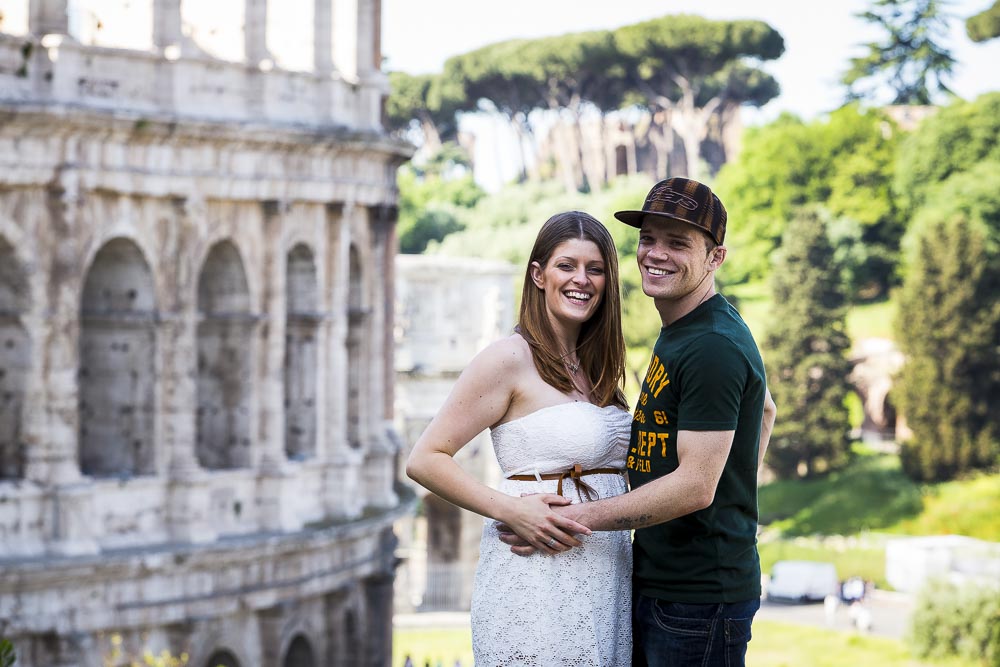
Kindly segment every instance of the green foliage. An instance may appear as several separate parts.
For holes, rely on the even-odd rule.
[[[8,639],[0,639],[0,667],[12,667],[16,661],[16,657],[13,644]]]
[[[787,113],[768,125],[746,131],[740,156],[721,170],[714,188],[726,205],[731,223],[726,242],[733,250],[726,273],[733,281],[758,280],[769,274],[772,252],[780,245],[782,234],[800,207],[821,204],[832,213],[829,232],[835,241],[835,258],[844,271],[849,296],[854,300],[883,294],[892,281],[902,227],[891,189],[898,134],[883,113],[850,105],[832,113],[826,119],[805,123]]]
[[[173,655],[169,650],[165,649],[156,654],[147,649],[143,649],[141,659],[128,653],[125,649],[123,636],[118,633],[114,633],[109,637],[110,649],[103,657],[102,664],[106,667],[186,667],[189,662],[189,655],[185,651],[178,655]]]
[[[956,61],[944,45],[948,31],[947,18],[942,10],[942,0],[872,0],[870,8],[856,15],[884,32],[883,39],[867,43],[865,55],[851,59],[851,64],[840,80],[847,88],[847,101],[865,99],[878,102],[880,89],[886,86],[894,93],[892,104],[930,105],[936,93],[951,93],[946,83],[951,76]]]
[[[440,241],[450,234],[464,229],[467,213],[486,194],[474,181],[472,175],[460,167],[462,156],[453,154],[450,158],[441,158],[442,154],[450,154],[447,144],[445,150],[429,158],[421,169],[411,163],[400,168],[396,178],[400,193],[398,228],[400,251],[404,253],[421,253],[431,243]],[[463,175],[455,176],[449,174],[455,167]]]
[[[781,415],[774,428],[767,457],[768,466],[781,478],[821,474],[844,467],[849,459],[849,418],[845,400],[850,389],[847,382],[850,366],[846,356],[850,343],[846,331],[845,299],[838,269],[828,264],[833,253],[826,231],[826,221],[817,211],[803,210],[786,231],[773,279],[774,300],[771,325],[765,339],[769,385]]]
[[[430,204],[421,211],[415,218],[400,222],[399,233],[400,252],[404,254],[421,254],[431,243],[440,241],[450,234],[461,230],[465,227],[460,221],[460,213],[455,207],[438,204]]]
[[[1000,473],[973,475],[963,479],[939,484],[927,485],[922,488],[923,508],[920,514],[904,519],[889,528],[894,532],[913,535],[936,535],[959,534],[987,541],[1000,542],[1000,494],[996,493],[1000,485]]]
[[[924,120],[916,132],[904,139],[900,147],[893,188],[903,209],[911,213],[923,204],[931,188],[957,173],[964,173],[983,161],[1000,161],[1000,93],[987,93],[970,102],[958,101],[942,109],[935,115]]]
[[[942,658],[957,656],[990,667],[1000,667],[1000,590],[994,585],[976,585],[971,583],[961,586],[942,580],[936,580],[926,585],[918,596],[912,619],[911,642],[916,654],[921,657]]]
[[[387,129],[399,131],[408,129],[415,121],[424,132],[424,139],[436,148],[443,141],[455,138],[457,130],[457,112],[464,102],[464,91],[455,82],[437,74],[413,76],[402,72],[389,72],[389,80],[391,92],[386,102]]]
[[[969,220],[971,224],[985,235],[988,251],[992,252],[1000,249],[1000,159],[983,161],[971,166],[967,171],[952,174],[946,180],[930,185],[926,190],[926,197],[920,209],[916,212],[902,243],[904,255],[912,257],[916,249],[917,239],[926,234],[928,226],[936,225],[938,221],[961,217]]]
[[[778,58],[784,52],[784,40],[776,30],[762,21],[740,20],[714,20],[692,15],[673,15],[618,28],[614,33],[614,41],[627,73],[625,98],[649,109],[656,125],[659,110],[671,110],[673,119],[667,132],[679,134],[685,148],[686,164],[683,173],[692,178],[700,177],[700,144],[707,134],[711,110],[749,104],[762,105],[779,93],[779,87],[775,79],[750,63]]]
[[[461,86],[465,93],[463,110],[474,111],[480,108],[480,100],[489,100],[497,111],[512,119],[519,115],[526,117],[529,112],[536,107],[538,97],[534,82],[519,68],[520,52],[527,40],[509,40],[489,45],[450,58],[445,62],[442,77]]]
[[[893,394],[913,436],[902,443],[901,456],[905,472],[917,480],[947,480],[967,471],[995,466],[1000,460],[1000,413],[993,404],[1000,393],[1000,363],[996,351],[1000,342],[1000,301],[995,297],[1000,290],[1000,253],[988,252],[985,234],[962,215],[927,224],[915,241],[913,256],[908,259],[909,269],[898,299],[897,339],[906,359]]]
[[[987,9],[982,12],[967,19],[966,24],[967,33],[970,39],[975,42],[983,42],[1000,36],[1000,0],[997,0]]]
[[[862,455],[847,468],[821,478],[779,481],[762,486],[759,491],[760,523],[786,537],[817,535],[851,535],[868,531],[896,531],[895,527],[906,521],[916,521],[923,509],[921,489],[902,473],[897,457]],[[914,534],[921,534],[921,523],[910,523]],[[994,509],[1000,509],[999,498]]]
[[[671,15],[623,27],[615,31],[614,38],[622,55],[629,59],[629,65],[634,67],[640,83],[650,85],[661,95],[679,94],[675,77],[680,76],[692,81],[713,75],[732,63],[744,58],[766,60],[778,58],[784,51],[784,43],[780,33],[762,21],[740,20],[712,20],[693,15]]]

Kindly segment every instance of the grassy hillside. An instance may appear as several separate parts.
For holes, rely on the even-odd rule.
[[[897,534],[915,536],[957,534],[990,541],[1000,541],[1000,473],[982,474],[962,480],[932,485],[916,485],[901,472],[897,456],[868,454],[862,455],[845,470],[820,479],[776,482],[761,487],[759,501],[762,532],[759,545],[763,571],[768,572],[775,561],[789,559],[833,561],[841,578],[858,574],[885,588],[884,563],[884,543]]]

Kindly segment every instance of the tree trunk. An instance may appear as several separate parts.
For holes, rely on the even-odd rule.
[[[671,115],[669,110],[660,109],[652,112],[650,123],[646,137],[654,148],[656,163],[656,171],[654,175],[657,180],[662,180],[670,176],[670,152],[673,146],[673,129],[670,121]]]
[[[441,150],[442,146],[442,142],[440,134],[436,126],[430,118],[426,116],[420,116],[419,121],[421,130],[424,136],[424,146],[431,156]]]
[[[699,180],[703,177],[700,160],[701,143],[707,135],[709,118],[722,101],[719,97],[713,98],[703,106],[699,107],[695,105],[696,92],[686,79],[678,77],[677,82],[682,92],[681,99],[676,103],[673,125],[681,139],[685,150],[685,158],[688,178]]]

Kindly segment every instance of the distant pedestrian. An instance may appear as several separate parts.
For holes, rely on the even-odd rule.
[[[410,655],[408,654],[407,653],[404,660],[403,667],[414,667],[414,664]]]
[[[833,594],[829,594],[824,599],[824,605],[825,619],[828,626],[833,627],[835,624],[837,611],[840,604],[840,600],[838,596]]]

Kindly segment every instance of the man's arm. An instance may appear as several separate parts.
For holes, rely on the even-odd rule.
[[[776,418],[777,411],[776,406],[768,389],[766,389],[765,394],[764,409],[760,433],[758,460],[758,471],[760,471]]]
[[[625,494],[591,503],[583,503],[553,508],[554,511],[596,530],[625,530],[642,528],[662,523],[705,508],[711,505],[734,439],[735,431],[678,431],[678,467],[672,472]]]

